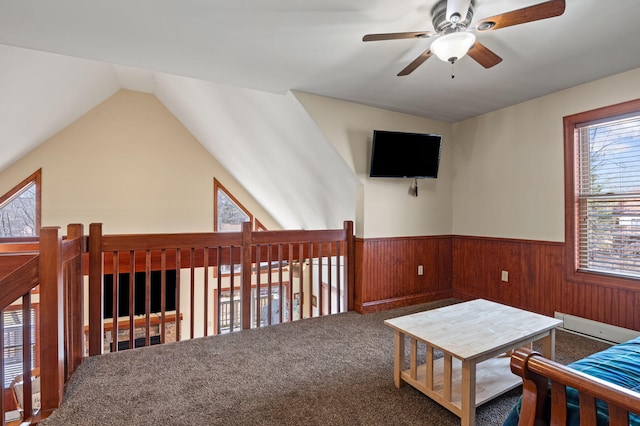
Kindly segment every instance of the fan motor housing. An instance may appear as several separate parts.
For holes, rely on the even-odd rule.
[[[471,0],[466,16],[457,23],[455,24],[447,20],[446,16],[447,8],[447,0],[441,0],[431,9],[432,21],[433,27],[438,34],[445,34],[449,32],[455,31],[457,27],[461,27],[465,28],[470,24],[473,17],[475,5],[475,0]]]

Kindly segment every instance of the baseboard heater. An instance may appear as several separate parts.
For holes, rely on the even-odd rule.
[[[554,317],[563,321],[562,329],[591,337],[613,343],[621,343],[640,336],[640,332],[604,323],[583,318],[559,312],[555,312]]]

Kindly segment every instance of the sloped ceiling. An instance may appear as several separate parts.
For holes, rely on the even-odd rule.
[[[158,89],[158,97],[191,132],[270,213],[285,228],[318,229],[341,228],[344,220],[355,220],[356,188],[360,183],[354,173],[308,115],[293,94],[281,95],[223,85],[170,75],[156,74],[155,78]]]
[[[0,45],[0,172],[9,165],[114,93],[121,87],[113,67],[109,64],[54,54]]]
[[[563,16],[480,34],[477,39],[505,59],[499,65],[486,70],[466,56],[455,64],[456,79],[450,79],[451,65],[432,58],[407,77],[395,75],[428,47],[432,40],[402,40],[362,43],[364,33],[433,30],[430,13],[437,0],[215,0],[114,0],[107,2],[60,0],[54,2],[0,0],[0,171],[120,88],[155,93],[217,157],[222,157],[226,168],[233,171],[241,160],[218,147],[220,140],[211,130],[210,115],[204,116],[200,111],[219,108],[223,93],[235,87],[238,96],[256,103],[255,117],[259,117],[267,95],[287,115],[301,116],[289,90],[297,90],[453,122],[640,66],[640,33],[635,30],[640,17],[637,0],[567,0]],[[536,4],[543,0],[475,0],[475,16],[481,18]],[[330,199],[336,189],[329,171],[307,164],[314,181],[299,185],[321,195],[320,200]],[[263,165],[237,177],[247,188],[260,188],[253,180],[275,172]],[[302,225],[292,212],[279,215],[284,227],[313,226],[322,219]],[[302,192],[279,184],[272,195],[262,194],[263,201]],[[276,171],[295,183],[297,171],[283,166]],[[273,145],[273,151],[302,155],[296,147]],[[300,119],[300,133],[314,127],[304,119]],[[332,157],[328,141],[322,159]],[[246,136],[245,143],[255,144],[257,138]],[[276,144],[276,131],[268,142]],[[316,135],[306,142],[318,144]],[[256,119],[257,126],[267,122]]]

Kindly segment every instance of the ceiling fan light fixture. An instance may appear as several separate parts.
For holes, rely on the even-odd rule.
[[[469,32],[453,32],[442,36],[437,39],[431,44],[430,49],[439,59],[445,62],[453,63],[466,55],[475,42],[476,38],[475,35]]]

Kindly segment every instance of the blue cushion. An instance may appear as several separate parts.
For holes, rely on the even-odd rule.
[[[570,364],[569,367],[587,374],[640,393],[640,337],[611,347],[603,351],[596,353]],[[579,425],[579,413],[578,392],[574,389],[567,387],[568,425]],[[597,401],[597,409],[598,425],[608,425],[608,410],[606,404],[601,401]],[[503,424],[505,426],[516,426],[518,422],[521,404],[520,399]],[[640,426],[640,416],[630,413],[630,425]]]

